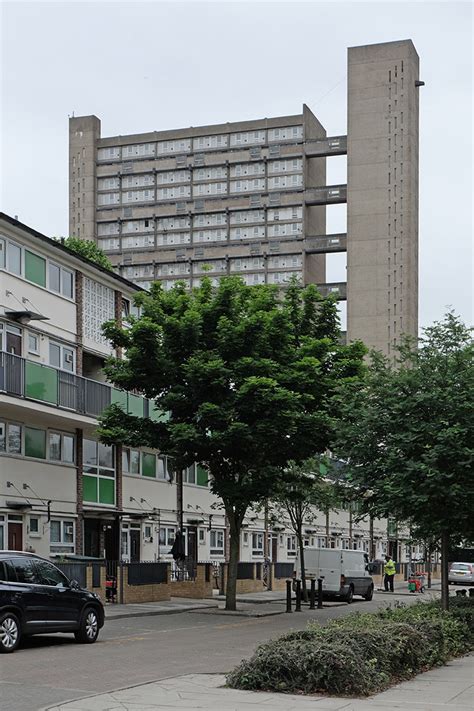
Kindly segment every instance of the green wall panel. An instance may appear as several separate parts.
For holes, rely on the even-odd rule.
[[[115,480],[102,479],[100,478],[98,482],[99,484],[99,502],[105,504],[115,504]]]
[[[144,411],[144,401],[142,397],[130,394],[128,396],[128,413],[135,416],[143,417]]]
[[[46,431],[27,427],[25,427],[25,456],[27,456],[44,459],[46,458]]]
[[[208,486],[208,471],[199,465],[197,465],[197,479],[196,483],[201,486]]]
[[[83,480],[83,501],[96,502],[98,501],[97,482],[97,478],[93,476],[84,475]]]
[[[28,280],[44,287],[46,286],[46,260],[43,258],[25,249],[25,278]]]
[[[58,400],[58,373],[55,369],[25,360],[25,396],[57,405]]]
[[[128,403],[128,396],[127,392],[113,388],[111,394],[111,404],[118,404],[125,411],[127,411]]]
[[[156,457],[154,454],[146,453],[142,453],[142,475],[148,477],[156,478]]]
[[[150,400],[149,403],[149,418],[154,421],[161,422],[165,422],[169,421],[170,417],[169,412],[164,412],[160,410],[155,409],[154,401]]]

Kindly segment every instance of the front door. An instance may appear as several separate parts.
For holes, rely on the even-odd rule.
[[[13,326],[8,326],[6,334],[6,351],[14,355],[21,356],[22,354],[22,340],[21,329]]]
[[[23,538],[22,534],[23,532],[23,528],[22,523],[16,522],[8,522],[8,550],[21,551],[23,550]]]
[[[101,557],[100,546],[100,521],[96,519],[86,519],[84,521],[84,555],[91,557]]]
[[[191,526],[187,528],[187,549],[188,571],[190,576],[193,576],[195,573],[197,561],[197,552],[198,548],[197,543],[197,526]]]
[[[272,562],[277,562],[278,558],[278,536],[273,536],[271,540],[271,558]]]
[[[141,533],[139,529],[130,529],[130,562],[140,562],[140,539]]]

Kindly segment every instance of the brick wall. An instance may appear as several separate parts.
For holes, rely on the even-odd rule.
[[[195,581],[172,581],[169,586],[171,596],[178,597],[199,599],[212,598],[213,596],[212,564],[203,564],[197,564],[196,577]],[[206,582],[206,567],[208,567],[208,576],[209,580]]]
[[[252,578],[246,579],[238,579],[236,582],[236,594],[242,594],[258,592],[263,592],[266,588],[263,583],[262,579],[257,578],[257,564],[253,564],[253,574]],[[228,568],[228,564],[222,564],[222,585],[221,594],[224,594],[227,586]]]
[[[81,555],[84,553],[83,526],[83,431],[80,429],[76,429],[76,509],[77,513],[76,532],[76,554]]]
[[[76,340],[77,344],[76,363],[76,371],[77,375],[82,375],[83,369],[83,275],[80,271],[76,270],[75,275],[75,286],[76,308]]]
[[[170,601],[170,587],[169,583],[164,583],[136,585],[128,585],[128,567],[124,566],[122,570],[124,575],[123,588],[123,604],[129,604],[151,602]],[[120,585],[120,568],[117,577],[117,585],[118,597],[120,597],[121,586]]]
[[[92,566],[88,566],[86,572],[86,585],[87,589],[98,594],[104,604],[106,601],[106,570],[105,566],[101,566],[100,571],[100,586],[96,588],[93,584],[93,570]]]

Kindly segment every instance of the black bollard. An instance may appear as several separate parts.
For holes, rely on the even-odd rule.
[[[296,595],[295,612],[301,612],[301,580],[297,580],[296,583]]]
[[[315,609],[315,579],[313,578],[311,579],[310,598],[310,604],[309,608],[311,609]]]
[[[474,597],[474,588],[470,588],[469,591],[469,597]]]
[[[286,612],[291,614],[292,610],[292,581],[287,579],[286,584]]]
[[[318,601],[317,608],[320,609],[323,607],[323,582],[322,578],[318,578]]]

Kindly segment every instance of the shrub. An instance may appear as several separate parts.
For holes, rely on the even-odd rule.
[[[227,676],[227,685],[235,688],[272,691],[314,693],[322,691],[338,695],[367,695],[385,688],[399,680],[406,679],[423,670],[443,663],[474,648],[474,600],[455,600],[450,611],[445,613],[438,602],[420,603],[408,607],[398,606],[374,613],[355,614],[329,622],[325,627],[311,622],[306,630],[290,632],[277,639],[259,646],[251,659],[244,661]]]

